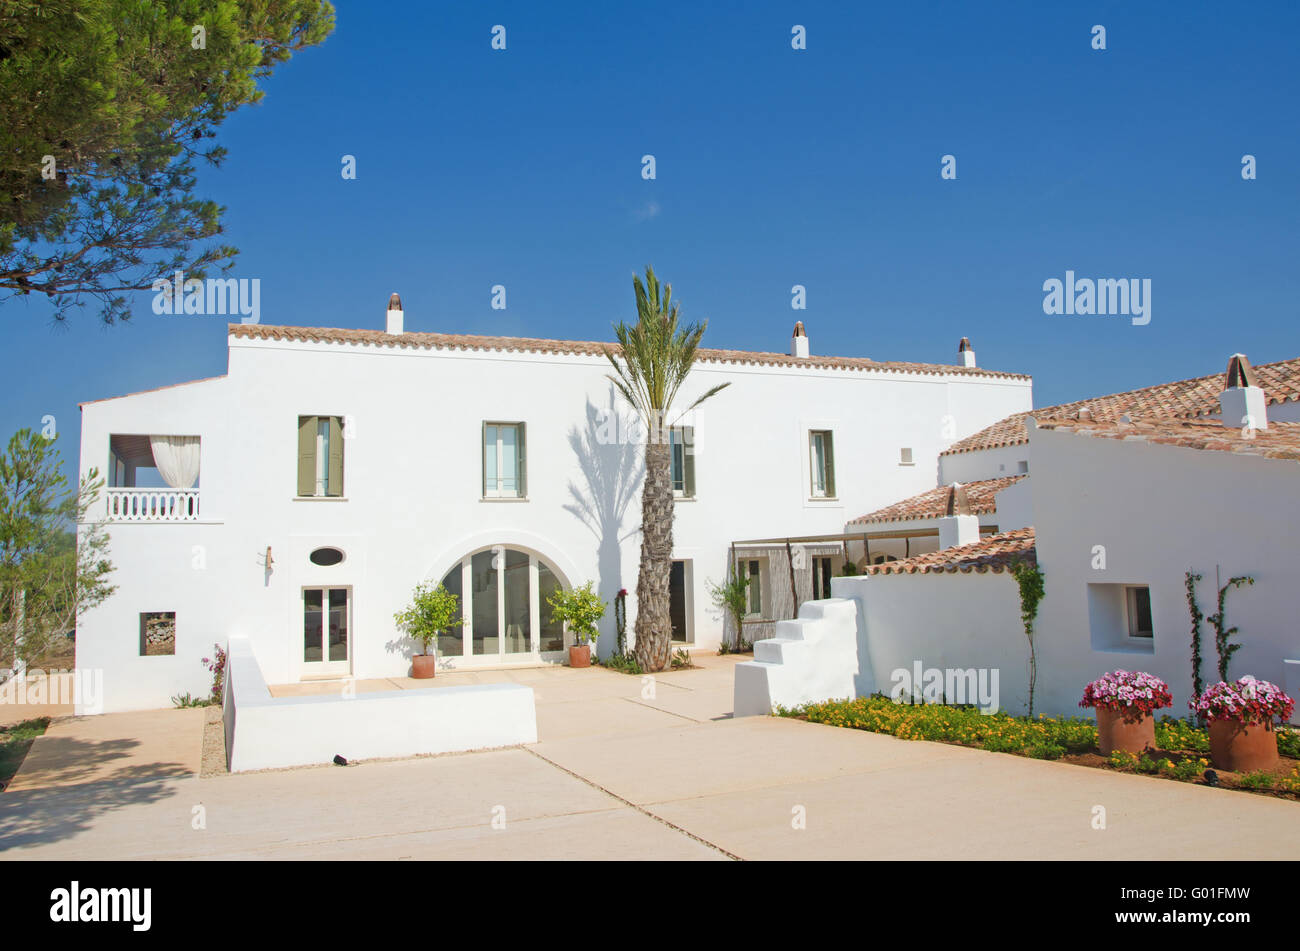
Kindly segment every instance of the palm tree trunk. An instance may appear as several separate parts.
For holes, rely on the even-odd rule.
[[[668,444],[651,436],[646,445],[646,472],[642,495],[642,536],[641,557],[637,589],[637,609],[634,654],[643,671],[654,672],[664,670],[671,661],[670,581],[672,548],[673,498]]]

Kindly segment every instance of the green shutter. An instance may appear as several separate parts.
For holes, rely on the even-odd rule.
[[[527,489],[526,432],[526,423],[519,423],[517,441],[517,485],[518,497],[523,498],[527,497]]]
[[[837,497],[835,485],[834,464],[833,435],[831,431],[826,431],[824,435],[824,448],[826,464],[826,490],[828,499]]]
[[[313,496],[315,492],[315,474],[316,464],[315,457],[317,426],[317,416],[300,416],[298,426],[298,459],[297,492],[298,496]]]
[[[343,496],[343,463],[344,443],[340,418],[331,416],[328,420],[329,443],[328,454],[328,481],[326,495],[331,496]]]
[[[693,427],[687,426],[681,429],[683,440],[684,496],[688,498],[694,498],[696,494],[695,480],[694,437]]]

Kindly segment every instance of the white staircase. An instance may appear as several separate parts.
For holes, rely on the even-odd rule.
[[[855,696],[854,679],[858,671],[857,606],[853,600],[833,598],[803,603],[797,619],[777,621],[773,637],[754,643],[754,660],[740,663],[735,668],[734,695],[734,716],[768,715],[775,704],[791,707],[799,704]]]

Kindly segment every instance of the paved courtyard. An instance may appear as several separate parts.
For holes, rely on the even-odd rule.
[[[774,718],[730,718],[733,658],[699,657],[702,668],[658,675],[648,696],[641,679],[599,669],[538,668],[438,676],[438,685],[504,680],[528,683],[536,692],[540,742],[525,748],[248,774],[199,777],[203,711],[164,711],[57,720],[37,743],[8,791],[0,794],[0,858],[277,858],[502,859],[573,858],[660,859],[1203,858],[1209,842],[1218,858],[1292,858],[1300,835],[1300,804],[1270,798]],[[1095,806],[1105,807],[1106,829],[1092,828]]]

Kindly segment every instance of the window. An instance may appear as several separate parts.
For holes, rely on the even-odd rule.
[[[1027,460],[1022,460],[1018,462],[1018,472],[1022,474],[1028,473],[1029,469],[1029,465]]]
[[[525,423],[485,423],[483,427],[483,498],[526,498]]]
[[[820,556],[812,558],[812,578],[813,600],[831,598],[831,583],[833,558],[829,556]]]
[[[162,656],[175,654],[176,612],[148,612],[140,614],[139,641],[140,656]]]
[[[1087,588],[1088,611],[1092,648],[1097,651],[1149,654],[1154,653],[1154,639],[1153,610],[1149,586],[1144,584],[1122,583],[1088,583]]]
[[[913,457],[913,451],[911,447],[900,448],[900,465],[909,466],[914,464]]]
[[[1126,613],[1129,637],[1153,638],[1153,631],[1150,592],[1149,587],[1143,586],[1131,586],[1126,588]]]
[[[763,617],[763,597],[762,572],[763,566],[760,559],[748,559],[742,564],[749,581],[747,592],[748,603],[746,617]]]
[[[811,496],[815,498],[835,498],[835,493],[833,449],[832,431],[815,430],[810,432],[810,452]]]
[[[299,416],[298,421],[298,451],[297,496],[302,497],[341,497],[343,493],[343,449],[342,418],[335,416]]]
[[[344,560],[344,553],[339,549],[331,547],[324,547],[313,550],[308,557],[311,563],[318,566],[327,567],[339,564]]]
[[[695,498],[695,460],[693,427],[683,426],[670,428],[670,448],[671,474],[674,496],[681,498]]]

